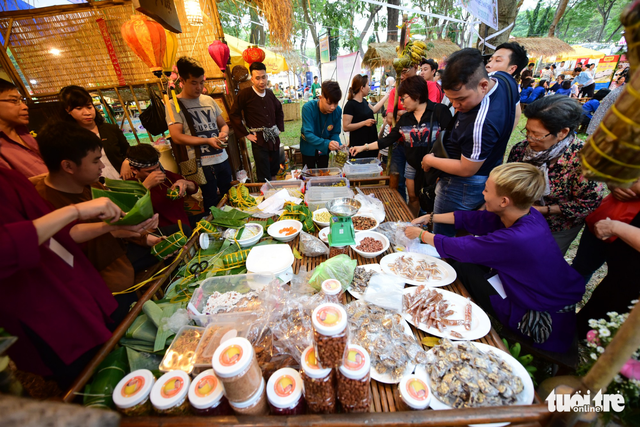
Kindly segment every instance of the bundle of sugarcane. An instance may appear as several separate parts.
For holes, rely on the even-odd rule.
[[[640,56],[640,0],[636,0],[626,8],[621,15],[620,19],[625,28],[629,56],[632,76],[615,103],[607,113],[595,132],[589,138],[580,154],[582,162],[584,174],[588,179],[607,182],[624,187],[628,187],[640,177],[640,74],[636,70]]]

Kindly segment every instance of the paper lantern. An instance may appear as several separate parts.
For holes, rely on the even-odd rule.
[[[243,51],[242,56],[245,62],[249,64],[249,65],[255,62],[263,62],[265,58],[266,54],[262,49],[257,46],[251,46]]]
[[[226,66],[230,58],[230,50],[226,43],[219,40],[215,40],[209,47],[208,50],[210,55],[214,61],[223,72],[226,70]]]
[[[176,34],[172,32],[165,30],[166,40],[166,48],[165,53],[162,60],[162,69],[165,75],[165,76],[169,77],[171,75],[175,62],[175,58],[177,53],[178,43]]]
[[[163,59],[166,49],[166,36],[164,28],[160,24],[149,20],[145,15],[133,15],[130,20],[124,23],[121,28],[121,34],[126,43],[129,47],[150,69],[156,77],[161,77]]]

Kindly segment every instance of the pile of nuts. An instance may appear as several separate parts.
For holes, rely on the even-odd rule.
[[[318,359],[321,365],[326,368],[332,368],[340,365],[344,356],[345,350],[347,346],[348,336],[348,328],[343,333],[332,336],[325,336],[314,330],[314,339],[316,346]]]
[[[314,379],[307,376],[305,372],[301,370],[301,376],[305,385],[305,389],[304,389],[307,406],[312,413],[334,413],[336,409],[335,400],[335,374],[333,369],[330,374],[324,378]]]
[[[350,379],[345,376],[338,370],[338,387],[337,394],[345,412],[369,412],[370,406],[370,374],[367,374],[362,378],[358,380]]]
[[[351,218],[355,230],[361,231],[370,230],[376,226],[377,222],[374,218],[363,216],[355,216]]]
[[[371,237],[364,237],[360,242],[356,249],[363,252],[378,252],[382,250],[383,246],[382,242]]]

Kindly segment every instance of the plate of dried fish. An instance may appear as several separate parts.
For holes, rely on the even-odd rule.
[[[427,352],[427,370],[426,379],[433,393],[430,405],[434,410],[443,409],[513,405],[530,405],[534,398],[534,388],[532,380],[523,366],[508,353],[486,344],[464,341],[452,342],[444,338],[440,344]]]
[[[374,274],[379,273],[383,273],[379,264],[365,264],[367,265],[358,266],[355,271],[353,280],[350,287],[349,286],[348,292],[355,298],[359,300],[363,298],[370,279]]]
[[[400,252],[387,255],[381,259],[380,266],[384,272],[402,278],[406,284],[415,285],[426,285],[432,287],[439,287],[448,285],[455,281],[456,277],[456,271],[447,263],[439,259],[424,254]]]
[[[432,289],[425,285],[421,285],[417,287],[405,288],[403,299],[403,315],[406,320],[421,330],[435,336],[457,340],[474,340],[482,338],[490,332],[491,324],[489,317],[477,304],[462,296],[449,291]]]

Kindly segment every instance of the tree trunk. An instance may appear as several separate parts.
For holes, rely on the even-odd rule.
[[[399,10],[394,8],[387,8],[387,42],[398,42],[398,30]],[[393,5],[400,6],[400,0],[387,0],[388,4]]]
[[[607,39],[605,43],[609,43],[611,42],[613,38],[621,27],[622,27],[622,22],[612,33],[608,39]]]
[[[553,20],[548,32],[548,37],[554,37],[555,35],[556,28],[560,20],[564,14],[568,4],[568,0],[560,0],[558,7],[556,10]]]
[[[367,21],[363,30],[360,34],[358,45],[358,49],[362,58],[364,58],[365,51],[362,46],[364,38],[369,28],[378,12],[382,9],[382,6],[376,6],[373,10],[369,9],[371,10],[370,15]]]
[[[517,16],[519,0],[498,0],[498,24],[499,30],[496,31],[482,23],[479,29],[479,33],[482,38],[485,38],[485,32],[488,28],[487,37],[499,31],[513,23],[515,24],[515,20]],[[510,33],[513,29],[513,25],[509,30],[505,31],[496,37],[489,40],[488,43],[492,45],[497,46],[503,43],[508,42]],[[484,49],[485,54],[494,52],[492,48],[491,50],[487,45]],[[480,48],[480,40],[478,40],[477,48]]]
[[[307,30],[308,29],[304,28],[302,30],[302,35],[300,45],[300,53],[303,58],[303,62],[305,62],[304,59],[306,56],[305,50],[306,44],[306,40]]]
[[[305,20],[308,25],[309,29],[313,39],[316,51],[316,58],[317,66],[321,74],[320,48],[318,36],[316,31],[315,24],[311,20],[309,14],[307,2],[306,0],[301,1],[303,9],[304,15]]]
[[[250,43],[258,45],[265,45],[265,34],[264,29],[262,25],[256,24],[253,22],[259,22],[259,17],[257,13],[254,8],[250,8],[251,26],[250,39]]]
[[[607,8],[606,4],[605,7],[601,7],[598,1],[597,8],[602,17],[603,21],[602,26],[601,26],[596,39],[594,41],[600,42],[602,40],[605,28],[608,22],[609,16],[612,8],[615,2],[616,1],[611,2]]]

